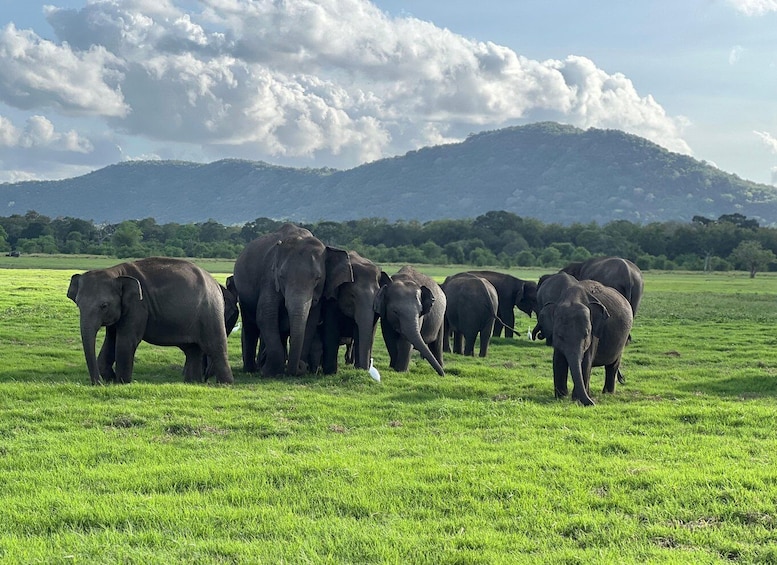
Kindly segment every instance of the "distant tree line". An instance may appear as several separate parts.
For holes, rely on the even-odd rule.
[[[642,225],[620,220],[601,225],[595,223],[549,224],[503,211],[492,211],[473,219],[389,222],[385,219],[375,218],[338,222],[324,221],[303,225],[327,244],[354,250],[377,263],[397,263],[465,264],[480,266],[532,266],[553,267],[595,255],[618,255],[634,261],[643,269],[731,270],[746,269],[753,275],[760,270],[777,270],[777,228],[761,227],[757,221],[735,213],[712,219],[696,215],[690,223],[666,222]],[[236,258],[248,241],[276,229],[284,222],[260,217],[241,226],[226,226],[212,220],[193,224],[157,224],[153,218],[127,221],[116,224],[96,224],[92,221],[68,217],[52,218],[30,211],[25,214],[0,217],[0,250],[7,252],[13,250],[23,253],[99,254],[121,258],[152,256]]]

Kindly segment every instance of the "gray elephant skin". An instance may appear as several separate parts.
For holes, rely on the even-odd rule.
[[[163,346],[177,346],[185,352],[184,376],[186,381],[198,381],[213,375],[219,383],[233,383],[233,376],[228,361],[224,310],[225,300],[219,283],[203,269],[185,260],[159,257],[152,257],[72,276],[67,295],[79,307],[82,344],[92,385],[101,384],[101,379],[126,383],[131,381],[136,349],[141,341]],[[98,357],[95,357],[96,334],[101,327],[106,327],[106,335]]]
[[[624,348],[627,342],[633,319],[630,304],[618,291],[591,280],[578,281],[566,272],[541,277],[538,289],[538,300],[542,306],[538,318],[539,332],[545,337],[547,345],[553,346],[553,367],[554,393],[557,398],[567,396],[568,373],[572,374],[573,386],[572,398],[587,406],[595,404],[590,395],[590,376],[592,367],[605,366],[605,381],[603,393],[615,392],[616,379]]]
[[[629,303],[633,314],[636,315],[643,293],[644,283],[641,270],[632,262],[626,259],[618,257],[597,257],[580,262],[570,263],[560,271],[565,272],[580,280],[595,280],[606,286],[613,288],[623,295]]]
[[[441,287],[446,296],[445,331],[445,342],[452,333],[453,340],[452,353],[474,356],[475,340],[480,335],[479,357],[486,357],[491,336],[494,329],[499,301],[497,291],[489,281],[473,274],[465,272],[447,277]]]
[[[338,286],[333,297],[322,300],[322,321],[319,327],[322,345],[322,369],[325,374],[337,373],[339,345],[347,344],[346,361],[361,369],[369,370],[378,317],[374,310],[375,298],[382,285],[390,282],[389,276],[373,263],[352,250],[348,252],[353,274],[353,281],[344,283]]]
[[[375,311],[380,317],[382,334],[390,357],[390,367],[397,371],[408,371],[411,351],[414,347],[440,376],[444,376],[443,362],[444,319],[446,307],[446,298],[440,286],[429,277],[417,271],[412,266],[404,266],[383,285],[376,296],[374,306]]]
[[[322,297],[333,298],[339,284],[354,281],[347,251],[326,246],[308,230],[292,224],[284,224],[276,232],[259,237],[248,244],[235,262],[233,278],[238,294],[243,325],[241,335],[243,370],[249,372],[260,371],[261,375],[267,377],[285,374],[300,375],[308,371],[309,355],[320,318],[320,301]],[[261,342],[259,361],[256,354],[259,338]]]
[[[499,302],[497,314],[504,325],[505,338],[512,338],[514,334],[515,321],[514,306],[531,318],[532,312],[537,313],[537,283],[521,279],[505,273],[485,270],[468,271],[468,272],[488,280],[496,290]],[[502,329],[502,324],[494,324],[493,337],[501,337]]]

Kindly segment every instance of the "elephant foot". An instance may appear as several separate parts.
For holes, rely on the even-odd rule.
[[[575,400],[580,403],[584,406],[591,406],[595,405],[595,402],[588,396],[581,396],[577,395],[577,396],[573,394],[573,400]]]

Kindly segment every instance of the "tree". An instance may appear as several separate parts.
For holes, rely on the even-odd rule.
[[[750,278],[754,278],[758,270],[762,270],[768,266],[768,264],[777,260],[777,256],[770,250],[764,249],[759,242],[752,240],[745,240],[740,243],[732,252],[729,258],[735,265],[740,266],[748,270],[750,274]]]

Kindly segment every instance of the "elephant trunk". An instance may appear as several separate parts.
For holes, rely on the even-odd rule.
[[[368,370],[370,366],[370,359],[372,356],[372,350],[376,326],[375,321],[375,315],[371,308],[368,311],[359,313],[356,318],[355,347],[355,352],[354,367],[361,369]]]
[[[287,373],[294,376],[304,374],[307,370],[307,366],[301,362],[305,341],[311,307],[311,298],[306,300],[287,300],[287,307],[290,331],[289,338],[289,353],[288,358]]]
[[[90,376],[91,384],[96,385],[102,384],[99,373],[95,349],[96,343],[96,335],[100,326],[95,327],[94,325],[87,322],[82,319],[80,326],[82,344],[88,371]]]
[[[432,353],[428,346],[423,340],[418,330],[416,329],[415,333],[407,336],[408,341],[412,344],[414,348],[418,350],[423,358],[431,365],[440,376],[444,376],[444,371],[441,365]]]
[[[574,356],[574,358],[569,360],[569,367],[574,385],[572,398],[579,401],[585,406],[593,406],[595,403],[590,397],[586,388],[586,380],[583,375],[583,367],[584,361],[581,356]]]

